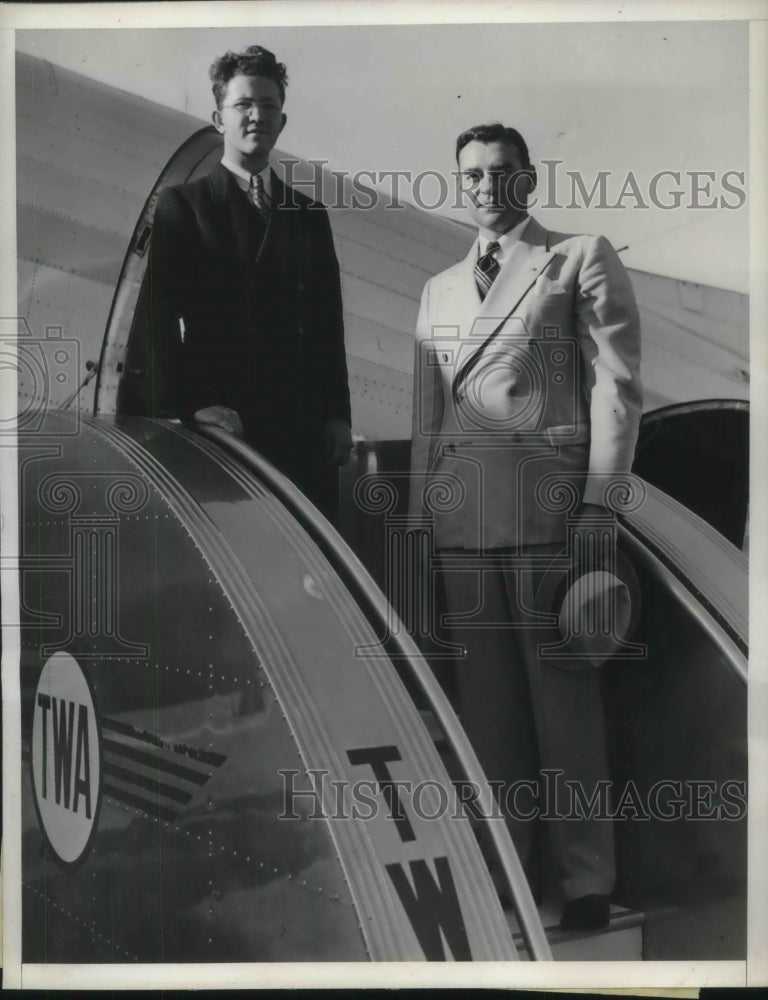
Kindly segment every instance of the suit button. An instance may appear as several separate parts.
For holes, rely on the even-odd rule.
[[[304,331],[304,329],[303,325],[299,325],[297,329],[299,335],[303,335]]]
[[[299,291],[303,291],[304,289],[304,285],[303,281],[299,281],[298,283],[298,287]]]

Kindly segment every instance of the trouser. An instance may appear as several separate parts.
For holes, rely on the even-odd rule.
[[[573,799],[564,782],[578,783],[588,802],[600,782],[609,781],[599,671],[593,667],[569,670],[539,657],[540,630],[531,625],[534,596],[544,570],[539,568],[474,570],[447,569],[443,561],[448,631],[452,641],[466,646],[466,657],[457,660],[456,675],[460,718],[490,782],[500,782],[497,797],[524,867],[530,873],[535,857],[537,821],[520,817],[539,812],[546,826],[557,881],[566,900],[593,893],[609,895],[615,882],[613,834],[610,819],[597,817],[587,818],[552,818],[573,814]],[[544,782],[562,789],[553,808],[552,798],[534,800],[534,782],[540,791]],[[533,555],[554,555],[562,546],[533,546],[526,551]],[[464,550],[441,550],[440,555],[455,557]],[[528,627],[508,628],[527,616]],[[450,620],[460,614],[464,621]]]

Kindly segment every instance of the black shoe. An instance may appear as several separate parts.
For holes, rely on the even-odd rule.
[[[590,894],[566,902],[561,918],[560,925],[563,930],[597,930],[605,928],[609,924],[610,912],[609,896]]]

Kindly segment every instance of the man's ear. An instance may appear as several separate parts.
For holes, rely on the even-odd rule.
[[[512,177],[513,187],[511,191],[512,203],[519,207],[527,207],[529,197],[535,188],[537,181],[537,175],[534,166],[529,166],[516,171]]]
[[[211,119],[215,127],[219,133],[223,133],[224,128],[221,114],[219,110],[217,108],[212,112]]]
[[[283,130],[287,122],[287,117],[285,113],[281,113],[281,124],[280,128],[278,132],[278,136]]]

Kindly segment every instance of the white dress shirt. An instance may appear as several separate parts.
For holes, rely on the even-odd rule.
[[[496,237],[495,241],[499,243],[499,249],[494,256],[500,266],[503,265],[513,252],[516,245],[519,241],[531,217],[527,216],[519,223],[500,237]],[[491,240],[479,233],[479,239],[478,258],[484,255]]]
[[[248,193],[250,189],[253,175],[249,172],[226,158],[222,158],[221,162],[224,167],[232,173],[238,185],[244,192]],[[262,178],[265,197],[268,207],[271,201],[271,169],[269,163],[258,173]]]

